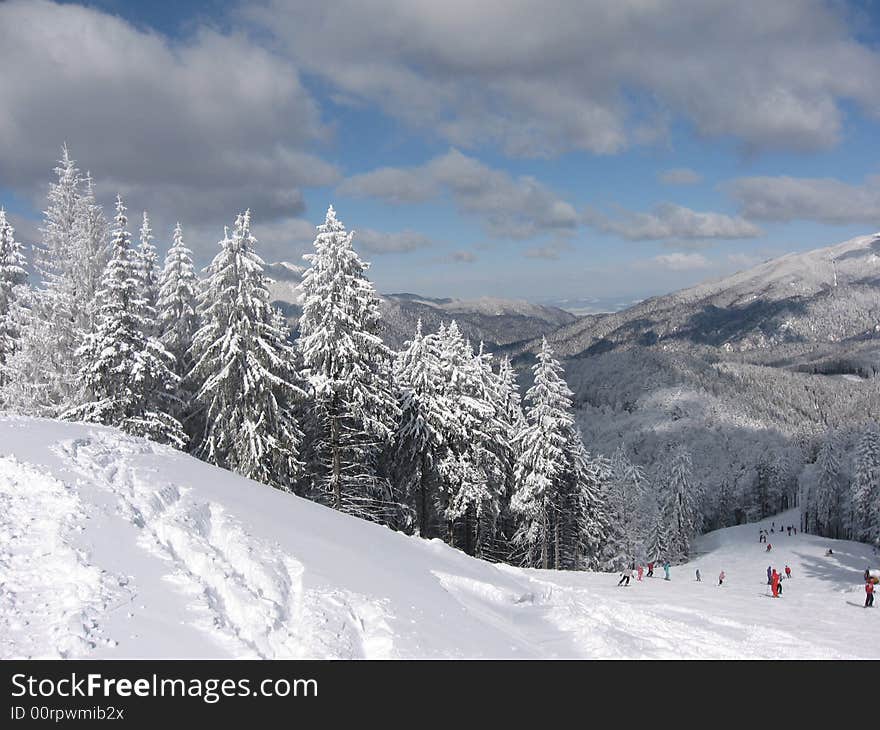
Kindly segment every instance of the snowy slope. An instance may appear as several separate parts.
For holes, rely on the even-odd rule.
[[[4,416],[0,418],[0,657],[579,657],[871,657],[879,652],[875,615],[862,608],[861,570],[873,559],[867,546],[802,536],[774,538],[773,565],[791,564],[794,574],[781,599],[768,599],[764,578],[768,559],[757,539],[757,524],[707,534],[698,544],[700,554],[692,564],[673,568],[673,581],[656,578],[618,589],[615,575],[554,573],[492,565],[467,557],[439,542],[410,538],[243,479],[176,452],[106,428]],[[720,568],[729,575],[723,588],[713,584]],[[703,570],[704,584],[692,580],[695,566]],[[832,560],[823,556],[829,544],[836,552]],[[796,523],[794,513],[780,519]]]

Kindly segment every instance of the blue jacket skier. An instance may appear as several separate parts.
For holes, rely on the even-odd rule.
[[[664,563],[663,567],[665,574],[665,580],[670,580],[670,564],[668,561]]]

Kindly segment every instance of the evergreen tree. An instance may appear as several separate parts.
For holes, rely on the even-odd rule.
[[[65,145],[56,171],[57,181],[50,185],[47,208],[44,214],[41,244],[34,248],[35,270],[42,280],[41,286],[32,290],[28,309],[22,325],[21,347],[8,364],[8,387],[5,391],[5,400],[12,407],[22,412],[36,415],[55,416],[81,399],[76,386],[79,367],[75,354],[82,340],[82,333],[76,326],[78,313],[82,312],[82,302],[78,301],[76,272],[81,258],[79,248],[78,215],[80,211],[79,172]]]
[[[20,347],[21,312],[27,292],[26,288],[27,280],[26,263],[21,244],[15,240],[14,229],[7,219],[5,210],[0,207],[0,387],[5,383],[7,362]]]
[[[108,239],[109,230],[102,207],[96,203],[91,176],[87,174],[83,181],[84,189],[77,202],[75,229],[75,247],[77,254],[75,258],[73,275],[76,282],[76,303],[74,308],[75,326],[82,338],[94,333],[99,305],[97,294],[105,267],[109,259],[110,251]]]
[[[870,423],[865,428],[858,442],[856,454],[855,473],[852,488],[853,492],[854,538],[877,545],[880,541],[880,432],[876,423]]]
[[[94,334],[88,336],[77,354],[82,359],[84,366],[79,376],[81,389],[87,396],[86,403],[63,412],[62,417],[116,426],[130,433],[181,448],[187,443],[179,422],[171,415],[169,405],[174,396],[177,380],[168,367],[169,355],[157,340],[146,335],[147,325],[143,318],[143,302],[139,297],[138,277],[123,199],[117,196],[113,233],[113,249],[98,291],[99,306]]]
[[[142,316],[153,332],[156,328],[157,306],[159,286],[158,281],[157,263],[158,259],[156,249],[153,243],[153,235],[148,213],[144,210],[140,238],[140,243],[137,251],[136,260],[137,279],[139,288],[139,298],[142,303],[143,310]]]
[[[516,474],[517,487],[510,505],[521,521],[514,541],[524,549],[526,564],[544,567],[566,568],[579,561],[568,552],[572,543],[585,546],[588,553],[585,557],[588,563],[595,562],[598,545],[603,541],[608,519],[603,513],[599,492],[604,471],[592,465],[572,416],[572,394],[562,376],[562,370],[545,339],[534,370],[534,384],[526,394],[528,425],[522,430],[517,441],[519,452]],[[572,500],[584,508],[571,510]]]
[[[483,354],[475,356],[470,344],[461,335],[454,320],[440,332],[440,365],[443,376],[446,401],[450,408],[444,439],[449,448],[439,464],[442,510],[447,522],[447,539],[451,545],[459,541],[467,554],[480,554],[491,540],[499,508],[499,493],[502,475],[501,466],[494,447],[500,433],[492,400],[491,367]]]
[[[436,512],[439,483],[438,467],[446,452],[445,434],[449,431],[448,422],[451,410],[444,391],[443,373],[440,364],[438,337],[433,334],[423,335],[420,320],[413,339],[407,342],[394,362],[394,378],[399,394],[400,419],[395,441],[396,480],[416,517],[416,526],[421,537],[437,537]]]
[[[698,491],[693,479],[691,456],[682,445],[674,449],[670,463],[664,475],[666,501],[663,510],[667,526],[667,531],[669,554],[665,557],[670,560],[684,560],[689,556],[692,539],[699,529]]]
[[[602,566],[604,570],[617,571],[627,566],[637,557],[642,541],[641,529],[638,520],[644,477],[642,470],[629,461],[622,445],[615,450],[610,461],[608,478],[605,482],[602,497],[609,523],[607,538],[603,546],[603,555]]]
[[[187,411],[192,397],[186,378],[193,365],[190,351],[195,334],[199,327],[198,304],[199,282],[194,269],[191,250],[184,244],[181,226],[177,223],[173,236],[172,245],[165,259],[159,282],[159,291],[157,304],[158,316],[158,336],[163,345],[173,358],[173,370],[179,379],[178,399],[179,403],[178,417]]]
[[[294,351],[287,338],[288,334],[270,303],[263,262],[255,252],[256,240],[250,232],[250,215],[248,211],[237,216],[232,235],[227,232],[220,244],[221,250],[208,268],[209,277],[200,300],[201,327],[195,335],[192,351],[194,356],[193,379],[199,386],[196,398],[204,410],[205,428],[197,453],[204,459],[250,478],[285,489],[291,489],[301,467],[299,456],[303,436],[294,414],[294,406],[306,395],[298,385]]]
[[[379,337],[380,301],[366,275],[367,266],[352,247],[353,233],[347,232],[331,205],[314,241],[315,252],[304,257],[310,264],[301,284],[303,304],[298,345],[315,407],[312,439],[313,461],[313,486],[319,494],[328,495],[333,507],[376,520],[389,522],[397,517],[397,500],[379,464],[396,431],[397,407],[391,381],[391,353]]]
[[[840,457],[836,434],[829,432],[819,452],[817,459],[818,476],[814,498],[814,509],[816,517],[818,534],[829,537],[839,537],[841,522],[841,490]]]

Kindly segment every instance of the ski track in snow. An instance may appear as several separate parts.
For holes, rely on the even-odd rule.
[[[0,461],[0,607],[0,658],[69,658],[85,656],[100,643],[112,646],[116,641],[104,634],[98,620],[118,603],[126,604],[126,597],[117,580],[89,562],[89,556],[73,545],[71,539],[82,526],[85,515],[75,491],[56,479],[17,459],[3,456]]]
[[[278,658],[389,658],[395,656],[393,641],[381,603],[345,590],[316,590],[303,587],[304,567],[296,558],[251,535],[218,504],[192,499],[190,490],[171,483],[160,484],[148,483],[130,463],[132,456],[153,453],[157,447],[139,439],[97,431],[89,438],[64,442],[58,449],[84,477],[97,482],[118,497],[122,514],[141,530],[140,547],[169,562],[169,577],[197,603],[193,608],[204,617],[195,625],[221,640],[232,655],[241,657]]]

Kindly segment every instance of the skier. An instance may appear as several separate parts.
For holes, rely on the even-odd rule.
[[[637,568],[637,579],[638,581],[642,581],[643,573],[643,567],[640,563]]]
[[[833,550],[829,548],[829,549],[826,550],[825,555],[826,556],[832,556],[833,554]]]
[[[647,567],[648,567],[647,577],[653,577],[654,563],[652,560],[651,562],[649,562]]]
[[[786,578],[789,579],[791,578],[791,570],[790,566],[786,565],[785,564],[785,569],[784,567]]]
[[[670,564],[667,560],[663,566],[664,571],[665,573],[665,577],[664,579],[668,581],[670,580]]]
[[[865,585],[866,596],[865,607],[873,607],[873,600],[874,586],[872,582],[868,581]]]
[[[771,588],[773,597],[779,597],[779,575],[774,568],[771,575]]]
[[[767,584],[769,585],[771,584],[772,574],[772,567],[768,565],[767,572]]]
[[[719,575],[719,581],[718,585],[721,586],[725,577],[725,572],[722,570]]]
[[[697,583],[702,583],[703,581],[701,577],[700,579],[700,570],[701,569],[697,568]]]
[[[618,584],[618,588],[622,585],[629,586],[630,580],[632,576],[632,569],[627,566],[621,574],[621,579]]]
[[[766,552],[770,552],[772,548],[772,545],[769,543],[767,543]]]

